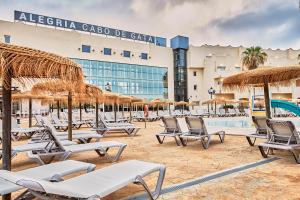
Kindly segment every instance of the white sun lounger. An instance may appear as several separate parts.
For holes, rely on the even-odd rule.
[[[17,121],[15,118],[12,118],[11,121],[11,137],[14,141],[18,141],[22,136],[30,137],[36,133],[41,132],[45,129],[40,127],[21,128],[18,126]],[[0,129],[2,129],[2,120],[0,120]],[[0,139],[2,135],[3,134],[1,134]]]
[[[165,166],[160,164],[146,162],[133,160],[116,164],[85,174],[63,181],[55,183],[17,173],[4,170],[0,170],[0,178],[26,188],[36,197],[47,200],[56,198],[63,199],[81,199],[98,200],[132,183],[142,185],[151,199],[156,199],[159,197],[165,174]],[[144,177],[155,172],[159,172],[159,178],[158,176],[156,187],[154,193],[150,190],[143,178]]]
[[[73,140],[77,140],[81,143],[89,143],[93,138],[96,139],[96,142],[100,140],[103,136],[102,136],[95,131],[88,131],[84,130],[86,131],[72,131],[72,136]],[[68,133],[64,132],[57,132],[55,128],[51,130],[53,130],[53,134],[55,134],[59,140],[68,140]],[[47,118],[40,116],[36,116],[36,118],[40,123],[44,125],[46,123],[47,123],[49,127],[54,127]],[[35,138],[38,140],[47,140],[47,138],[45,138],[46,134],[45,135],[40,137],[41,138]]]
[[[38,151],[32,151],[28,152],[28,156],[33,160],[42,165],[51,162],[55,157],[59,157],[61,161],[62,160],[66,160],[72,153],[77,153],[90,151],[94,151],[100,156],[106,156],[108,160],[112,161],[113,162],[118,160],[127,145],[126,144],[115,141],[110,141],[90,143],[72,145],[64,146],[61,142],[56,136],[56,135],[52,133],[56,131],[54,127],[50,124],[46,122],[45,123],[45,124],[48,128],[53,141],[53,144],[46,150],[48,151],[42,150],[43,151],[36,150]],[[108,150],[112,148],[118,148],[118,150],[115,156],[111,156],[108,154]]]
[[[98,131],[96,132],[104,136],[106,133],[111,132],[124,132],[128,134],[130,136],[135,136],[140,129],[133,124],[127,123],[109,123],[105,122],[105,120],[101,117],[100,116],[99,125],[101,127],[95,127],[92,129]]]
[[[179,137],[182,133],[183,134],[178,123],[178,121],[176,117],[172,116],[165,116],[161,118],[164,124],[165,129],[164,132],[156,134],[156,137],[159,143],[162,144],[163,144],[164,140],[166,137],[170,137],[174,138],[177,145],[178,146],[180,146],[182,142],[181,140],[183,140]]]
[[[25,176],[38,179],[50,181],[61,181],[64,176],[72,174],[77,172],[84,171],[90,172],[94,170],[96,165],[77,161],[69,160],[68,161],[64,161],[50,164],[36,167],[16,172],[13,173],[15,174]],[[24,188],[13,183],[0,178],[0,195],[3,195],[14,192]],[[25,193],[22,193],[22,195],[25,195],[26,191]]]
[[[262,156],[265,158],[267,158],[271,150],[277,149],[278,150],[283,150],[291,152],[295,160],[299,165],[300,163],[300,153],[299,155],[300,147],[300,134],[297,130],[293,122],[289,121],[274,120],[268,119],[266,121],[267,125],[272,131],[269,132],[269,137],[268,141],[259,144],[258,146]]]
[[[185,119],[188,126],[188,132],[181,135],[178,137],[182,138],[182,142],[183,146],[186,146],[187,144],[188,139],[192,139],[201,141],[203,148],[207,149],[209,146],[211,140],[211,136],[216,135],[218,135],[221,143],[223,143],[225,138],[225,131],[221,130],[211,130],[206,128],[204,121],[202,117],[186,117]]]

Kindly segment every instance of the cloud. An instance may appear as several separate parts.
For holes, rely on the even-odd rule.
[[[19,10],[63,18],[127,30],[165,37],[169,39],[179,34],[189,36],[191,44],[196,45],[209,44],[232,45],[237,46],[242,45],[247,46],[254,45],[258,45],[268,48],[298,48],[300,41],[298,34],[300,27],[300,14],[298,10],[298,0],[228,0],[224,1],[216,0],[75,0],[66,0],[62,1],[56,0],[29,0],[25,1],[21,0],[0,0],[0,19],[13,21],[13,10]]]

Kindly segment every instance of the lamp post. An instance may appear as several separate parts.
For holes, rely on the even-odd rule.
[[[209,87],[211,88],[208,90],[209,95],[210,94],[211,98],[211,100],[213,96],[216,92],[215,88],[214,90],[213,87]],[[213,110],[213,106],[211,103],[211,110]]]

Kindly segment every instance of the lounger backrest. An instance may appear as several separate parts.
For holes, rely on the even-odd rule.
[[[56,146],[63,150],[65,150],[62,144],[58,138],[56,136],[57,132],[55,128],[47,118],[43,118],[43,122],[46,127],[48,128],[49,132],[49,133],[51,136],[51,137],[53,140]]]
[[[40,126],[44,126],[43,121],[43,117],[40,115],[36,115],[34,116],[39,127]]]
[[[60,125],[61,125],[61,122],[57,116],[53,115],[51,115],[51,117],[55,124]]]
[[[99,123],[98,124],[99,128],[107,128],[108,126],[108,125],[102,116],[99,116]]]
[[[206,135],[208,134],[206,129],[204,121],[202,117],[197,117],[187,116],[189,117],[185,117],[185,119],[189,128],[189,132],[192,134],[202,135]]]
[[[273,137],[270,138],[274,140],[274,142],[280,142],[287,143],[289,139],[290,140],[290,144],[300,144],[300,139],[299,134],[296,129],[294,124],[290,121],[286,121],[276,120],[267,119],[267,123],[268,127],[272,130]]]
[[[11,128],[20,128],[19,124],[17,123],[17,119],[14,117],[12,117],[11,120]]]
[[[180,130],[176,117],[172,117],[166,116],[162,118],[163,124],[164,122],[165,130],[166,132],[171,133],[179,133],[180,131]]]
[[[266,117],[262,117],[252,116],[252,119],[255,126],[257,130],[257,133],[262,134],[267,134],[267,128]]]

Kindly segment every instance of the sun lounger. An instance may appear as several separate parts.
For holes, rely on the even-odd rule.
[[[124,132],[128,134],[130,136],[135,136],[140,129],[133,124],[129,123],[107,123],[101,116],[99,122],[99,127],[94,127],[93,130],[98,131],[96,132],[103,136],[109,132]]]
[[[14,141],[18,141],[22,136],[25,136],[29,138],[33,136],[35,134],[44,131],[44,128],[38,127],[22,128],[21,129],[17,123],[17,119],[16,118],[12,118],[11,121],[11,137]],[[2,120],[0,120],[0,129],[2,129]]]
[[[86,131],[72,131],[72,136],[73,140],[77,140],[81,143],[89,143],[92,139],[96,139],[96,141],[99,141],[103,136],[100,135],[95,132],[97,131],[88,131],[84,130]],[[40,116],[36,116],[36,120],[40,122],[38,123],[45,125],[46,122],[49,126],[54,127],[46,117],[43,117],[39,115]],[[56,131],[52,133],[55,134],[56,134],[57,138],[61,140],[68,140],[68,133],[64,132],[58,132]],[[33,142],[34,141],[38,141],[50,139],[45,137],[50,135],[42,135],[42,136],[38,138],[34,138]],[[54,128],[53,130],[55,130]]]
[[[28,152],[29,159],[30,158],[41,165],[46,164],[52,162],[53,159],[57,157],[61,160],[66,160],[71,154],[76,153],[91,151],[95,151],[99,156],[106,156],[107,159],[114,162],[118,160],[127,145],[119,142],[114,141],[110,141],[90,143],[72,145],[64,146],[54,133],[56,131],[54,127],[50,124],[47,122],[45,122],[53,143],[48,145],[47,148],[41,150],[37,150]],[[115,156],[111,156],[108,154],[108,150],[112,148],[117,148],[118,150]]]
[[[151,199],[156,199],[159,197],[165,174],[165,166],[160,164],[132,160],[116,164],[85,174],[63,181],[55,183],[43,180],[43,179],[32,177],[4,170],[0,170],[0,178],[28,189],[30,193],[41,199],[94,199],[92,200],[100,199],[130,184],[135,184],[142,185],[145,190]],[[154,193],[150,190],[143,178],[148,175],[155,172],[159,172],[159,174]]]
[[[256,128],[256,132],[251,134],[247,134],[246,137],[247,140],[250,146],[254,146],[255,142],[257,138],[263,139],[267,139],[267,134],[268,130],[266,122],[266,117],[260,117],[252,116],[252,120]],[[251,138],[255,138],[254,139],[252,142]]]
[[[70,160],[66,161],[64,161],[36,167],[16,172],[13,172],[14,174],[42,180],[49,181],[62,181],[64,176],[72,174],[83,171],[91,172],[95,169],[95,165],[93,164],[76,161]],[[22,189],[24,188],[16,184],[5,180],[0,177],[0,195],[3,195],[18,191]],[[28,191],[26,191],[17,197],[21,198],[20,199],[26,195]]]
[[[188,139],[199,140],[201,141],[203,147],[206,149],[208,148],[211,140],[211,136],[215,135],[219,136],[221,143],[223,143],[225,138],[225,131],[220,130],[216,131],[210,131],[210,130],[206,128],[203,118],[199,117],[186,117],[185,119],[188,126],[188,132],[181,135],[180,136],[183,146],[186,146],[187,144]]]
[[[271,150],[275,149],[289,151],[291,152],[295,160],[299,165],[300,163],[300,158],[299,154],[300,148],[300,135],[297,131],[294,124],[290,121],[286,121],[276,120],[267,119],[267,124],[268,126],[272,131],[269,132],[269,137],[268,141],[259,144],[258,146],[261,153],[263,157],[267,158]]]
[[[57,116],[53,115],[51,115],[51,117],[53,124],[56,129],[64,131],[68,130],[68,123],[64,121],[61,121]]]
[[[78,129],[84,124],[85,124],[85,122],[76,120],[75,116],[74,118],[73,116],[72,121],[73,128]],[[64,118],[65,118],[64,122],[66,123],[68,120],[68,118],[67,113],[63,112],[61,113]]]
[[[182,139],[179,137],[182,133],[182,132],[180,128],[177,120],[176,117],[168,116],[166,116],[162,118],[162,120],[164,124],[165,129],[164,132],[157,134],[156,133],[156,137],[159,143],[162,144],[163,144],[164,140],[166,137],[170,137],[174,138],[177,145],[180,146],[180,142],[178,142]]]

